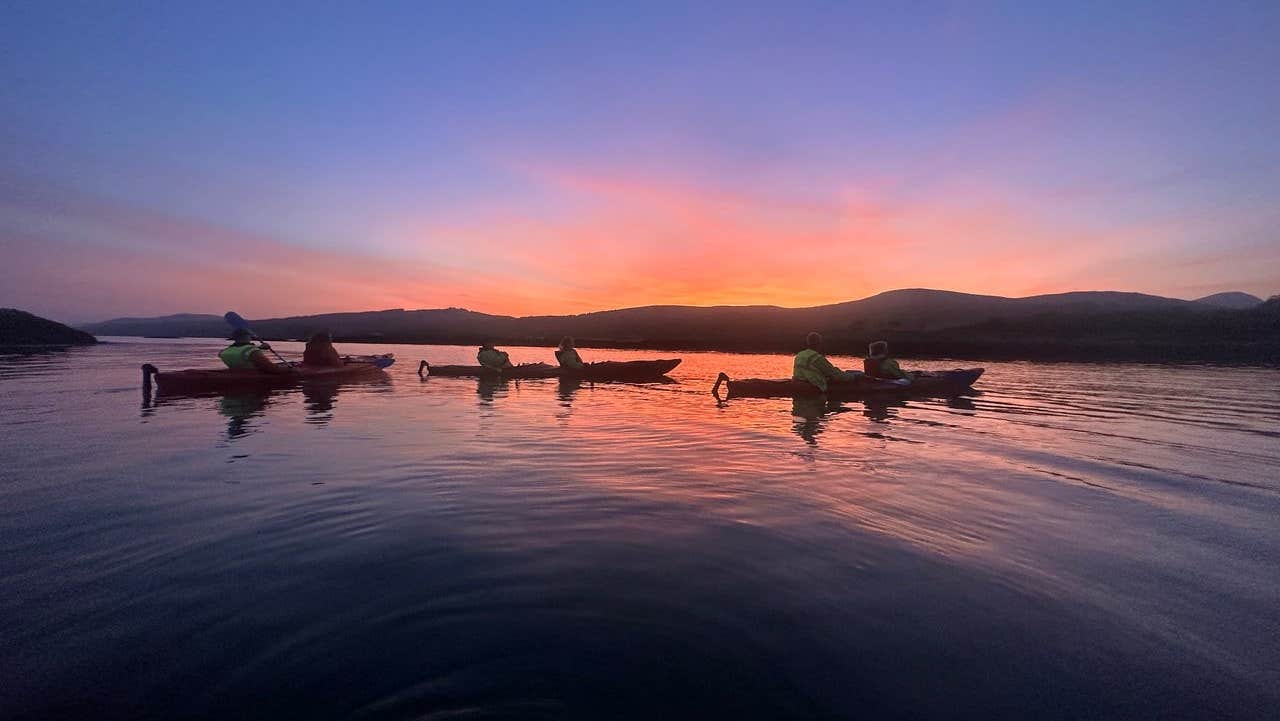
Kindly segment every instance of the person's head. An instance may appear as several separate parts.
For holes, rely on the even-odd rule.
[[[821,349],[822,343],[822,335],[816,332],[810,332],[806,338],[806,348],[811,349],[816,351]]]
[[[251,343],[252,335],[247,329],[241,328],[237,328],[231,333],[230,338],[236,345]]]
[[[870,342],[868,349],[869,357],[873,359],[882,359],[888,356],[888,343],[885,341],[876,341],[871,343]]]
[[[480,349],[483,350],[494,350],[494,345],[492,341],[486,341],[481,344]]]
[[[561,341],[559,347],[562,350],[570,349],[574,348],[574,338],[570,336],[564,336]]]
[[[322,331],[312,335],[308,342],[308,345],[324,347],[332,343],[332,338],[330,334]]]

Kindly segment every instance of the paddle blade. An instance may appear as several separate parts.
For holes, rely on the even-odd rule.
[[[237,329],[249,330],[248,322],[239,315],[239,314],[233,311],[229,311],[224,315],[224,319],[232,328]]]

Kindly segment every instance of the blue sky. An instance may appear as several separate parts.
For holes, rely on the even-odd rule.
[[[505,313],[572,312],[646,303],[824,303],[912,285],[1012,295],[1083,289],[1121,289],[1189,297],[1235,288],[1261,295],[1280,292],[1280,146],[1274,139],[1280,124],[1280,5],[1273,3],[915,4],[908,8],[844,3],[613,5],[595,3],[117,4],[10,3],[0,35],[0,242],[8,261],[0,272],[0,302],[70,320],[238,307],[252,315],[454,305]]]

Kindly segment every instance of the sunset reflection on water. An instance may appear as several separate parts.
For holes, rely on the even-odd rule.
[[[1259,717],[1278,700],[1277,595],[1280,374],[1276,369],[992,363],[972,394],[949,398],[841,402],[712,398],[714,377],[785,377],[788,356],[582,350],[586,360],[683,357],[668,382],[629,383],[417,377],[417,362],[470,363],[473,347],[369,346],[357,350],[398,355],[386,379],[351,385],[312,385],[257,394],[139,397],[138,364],[211,367],[217,341],[129,341],[69,352],[0,358],[0,447],[6,460],[0,518],[6,548],[4,636],[22,673],[6,672],[1,712],[56,713],[103,702],[178,716],[230,715],[248,699],[272,698],[279,717],[337,717],[364,711],[395,718],[476,708],[496,717],[536,708],[564,717],[730,714],[741,718],[885,717],[949,718],[952,706],[1046,718],[1125,717],[1136,707],[1162,718]],[[509,348],[514,362],[550,360],[550,348]],[[928,362],[907,365],[938,369],[972,364]]]

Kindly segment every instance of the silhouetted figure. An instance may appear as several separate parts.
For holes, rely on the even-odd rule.
[[[581,369],[586,367],[576,350],[573,337],[566,336],[562,340],[555,354],[561,368]]]
[[[342,359],[333,346],[330,334],[326,332],[320,332],[313,335],[307,343],[304,351],[303,364],[313,366],[328,366],[333,367],[345,365]]]
[[[502,370],[513,367],[508,354],[495,348],[492,343],[487,342],[480,347],[477,356],[477,360],[480,365],[495,371],[501,372]]]
[[[828,381],[833,379],[848,380],[849,376],[846,372],[837,368],[821,353],[822,345],[822,336],[816,332],[810,332],[806,339],[806,348],[795,356],[793,367],[793,380],[800,380],[810,383],[825,393],[828,387]]]
[[[888,356],[888,343],[884,341],[876,341],[869,344],[868,355],[864,360],[864,373],[871,378],[897,381],[901,384],[906,385],[910,384],[911,380],[909,375],[901,369],[897,361]]]
[[[287,366],[280,366],[271,361],[263,351],[271,348],[265,343],[255,347],[251,341],[252,335],[247,329],[236,329],[231,336],[232,344],[221,351],[218,356],[229,369],[255,369],[262,372],[280,374],[291,373],[292,369]]]

